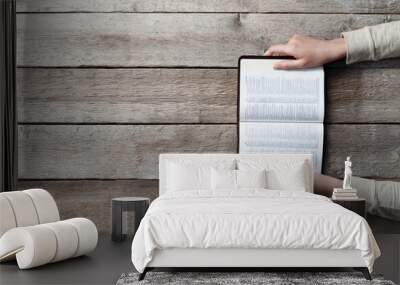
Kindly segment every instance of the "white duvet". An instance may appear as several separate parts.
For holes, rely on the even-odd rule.
[[[132,246],[132,262],[140,273],[152,259],[154,249],[177,248],[260,248],[343,249],[359,249],[367,266],[371,272],[374,261],[381,254],[367,222],[360,216],[332,202],[326,197],[304,192],[278,191],[240,191],[233,195],[217,197],[213,196],[201,196],[186,190],[184,195],[165,194],[154,201],[142,221],[134,238]]]

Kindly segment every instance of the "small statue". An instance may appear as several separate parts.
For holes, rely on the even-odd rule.
[[[345,168],[343,184],[343,189],[352,189],[351,185],[352,171],[351,166],[352,168],[352,163],[349,156],[346,160],[345,163]]]

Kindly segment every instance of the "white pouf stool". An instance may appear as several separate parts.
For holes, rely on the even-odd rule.
[[[16,258],[18,265],[20,269],[26,269],[86,254],[92,251],[96,248],[98,237],[97,229],[93,222],[85,218],[76,218],[60,221],[58,209],[52,196],[46,191],[42,189],[29,189],[31,190],[8,192],[0,193],[0,261],[5,261]]]

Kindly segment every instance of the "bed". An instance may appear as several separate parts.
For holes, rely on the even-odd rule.
[[[189,267],[234,267],[239,268],[272,267],[351,267],[362,271],[365,277],[369,280],[374,261],[381,254],[367,222],[360,216],[332,202],[327,198],[313,193],[313,179],[312,156],[308,154],[161,154],[159,160],[159,197],[154,200],[139,226],[132,243],[132,261],[136,269],[141,273],[138,279],[143,279],[147,271],[154,268]]]

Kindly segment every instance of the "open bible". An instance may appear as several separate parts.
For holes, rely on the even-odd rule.
[[[282,59],[269,57],[243,56],[239,60],[239,153],[267,153],[271,152],[290,153],[313,153],[314,170],[320,173],[322,166],[324,105],[324,73],[322,67],[300,70],[294,70],[286,71],[273,69],[273,63]]]

